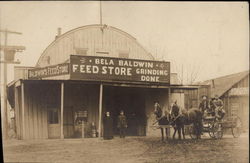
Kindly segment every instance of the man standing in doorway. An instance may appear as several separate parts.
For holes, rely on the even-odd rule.
[[[127,120],[125,114],[124,116],[124,112],[125,111],[121,110],[120,115],[118,117],[118,122],[117,126],[119,130],[120,138],[125,138],[125,131],[127,127]]]

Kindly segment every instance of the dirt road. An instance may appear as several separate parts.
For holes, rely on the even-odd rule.
[[[158,162],[218,162],[247,163],[249,159],[248,153],[249,149],[248,135],[244,134],[239,138],[234,138],[230,135],[226,136],[220,140],[209,139],[206,134],[202,140],[192,140],[190,139],[179,141],[170,140],[165,142],[160,141],[160,137],[128,137],[124,139],[116,138],[116,137],[112,140],[102,140],[95,138],[82,139],[46,140],[9,140],[4,143],[4,156],[5,162],[66,162],[70,163],[77,162],[93,162],[116,163],[123,162],[125,163]]]

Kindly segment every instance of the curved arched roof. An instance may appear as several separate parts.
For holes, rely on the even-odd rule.
[[[36,66],[42,67],[49,65],[43,60],[48,56],[52,62],[48,64],[54,65],[52,64],[58,64],[66,61],[70,55],[75,53],[74,49],[77,47],[88,49],[88,55],[95,55],[95,49],[99,48],[109,49],[111,57],[118,57],[117,51],[124,50],[129,52],[129,58],[135,59],[139,59],[154,60],[154,57],[148,52],[139,44],[135,38],[126,32],[117,28],[111,26],[96,24],[88,25],[79,27],[71,30],[61,35],[50,44],[43,52],[38,60]]]

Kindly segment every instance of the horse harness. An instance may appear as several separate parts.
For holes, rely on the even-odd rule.
[[[179,114],[173,119],[175,120],[170,121],[169,124],[171,124],[177,120],[177,118],[178,118],[183,114]]]
[[[182,114],[183,113],[179,114],[175,117],[173,121],[170,122],[170,124],[176,121],[178,117],[179,118]],[[189,112],[187,112],[187,119],[189,122]]]

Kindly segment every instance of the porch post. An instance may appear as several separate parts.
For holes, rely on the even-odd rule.
[[[18,89],[14,84],[14,92],[15,106],[15,110],[14,114],[15,120],[14,126],[15,124],[15,131],[17,139],[21,138],[18,136],[20,136],[18,131],[20,131],[19,123],[20,125],[19,117],[20,119],[19,115],[20,117],[19,111],[20,113],[20,108],[18,102]]]
[[[171,89],[169,85],[168,92],[168,111],[172,110],[171,109],[170,106],[171,108],[171,103],[170,105],[171,99]],[[171,132],[170,128],[166,128],[167,130],[168,135],[165,136],[170,137],[170,132]]]
[[[197,108],[199,108],[199,104],[200,100],[198,99],[200,99],[200,95],[199,90],[200,87],[198,87],[197,92]]]
[[[232,116],[231,111],[230,105],[230,101],[228,100],[230,100],[229,93],[227,95],[227,111],[229,114],[228,115],[229,117]],[[225,109],[226,109],[226,108],[225,107]]]
[[[24,101],[25,103],[24,99],[25,101],[24,94],[25,96],[24,91],[24,82],[22,82],[21,85],[21,94],[22,108],[22,139],[25,139],[25,119],[24,114],[25,116],[24,110],[25,112],[24,106],[25,108]]]
[[[170,111],[170,107],[171,97],[171,88],[169,86],[168,91],[168,108]]]
[[[64,82],[62,82],[61,85],[61,131],[60,129],[61,133],[60,135],[61,139],[64,139],[63,128],[63,122],[64,124],[63,118],[64,104]]]
[[[101,138],[101,128],[102,122],[101,124],[102,120],[102,100],[103,96],[102,98],[103,94],[103,84],[100,84],[99,100],[99,117],[98,132],[98,137]]]

